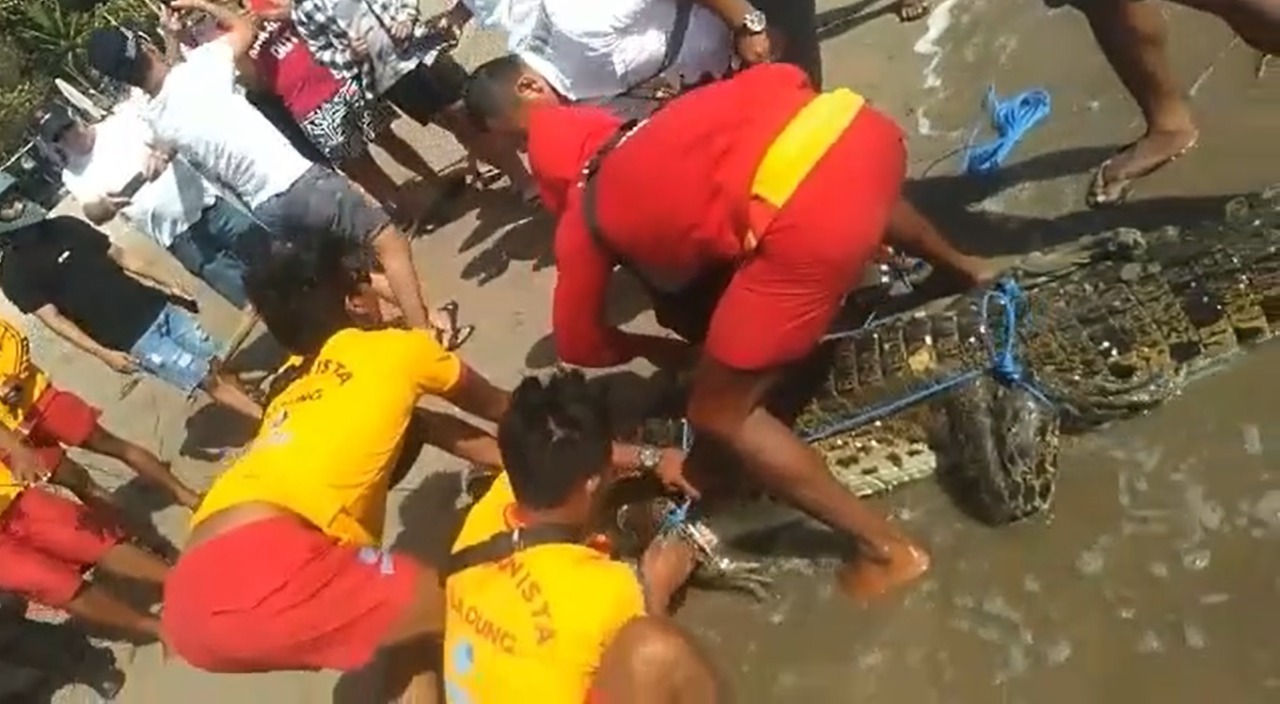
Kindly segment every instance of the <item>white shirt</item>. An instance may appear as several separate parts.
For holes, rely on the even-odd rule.
[[[177,149],[188,162],[206,176],[224,185],[253,209],[292,186],[312,166],[265,117],[252,106],[237,89],[232,47],[226,40],[216,39],[190,51],[182,62],[171,68],[160,91],[143,107],[143,115],[151,125],[158,140]]]
[[[676,21],[677,1],[671,0],[464,0],[479,23],[504,30],[508,33],[508,48],[546,78],[555,89],[571,101],[615,96],[654,76],[661,64]],[[664,74],[676,83],[685,85],[699,81],[704,75],[723,76],[729,69],[734,55],[732,33],[720,18],[704,6],[693,5],[687,31],[677,59]]]
[[[108,194],[122,190],[131,179],[142,171],[152,151],[153,132],[140,115],[126,106],[93,126],[95,135],[93,149],[87,154],[70,156],[62,173],[63,184],[82,204],[97,200]],[[144,183],[120,212],[132,225],[165,248],[169,247],[176,237],[198,221],[204,209],[214,203],[216,193],[195,170],[179,160],[174,160],[155,180]]]

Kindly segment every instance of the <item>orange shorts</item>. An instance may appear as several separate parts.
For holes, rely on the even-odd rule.
[[[81,447],[89,440],[98,424],[101,412],[76,395],[50,386],[37,399],[31,411],[31,427],[24,444],[35,453],[44,467],[51,472],[57,468],[65,455],[65,447]],[[1,455],[0,459],[8,460]]]
[[[343,546],[294,517],[277,517],[248,524],[212,538],[183,554],[165,583],[162,627],[172,648],[192,665],[210,672],[234,673],[322,669],[355,670],[370,662],[386,635],[413,601],[423,568],[411,558],[370,548]]]
[[[0,588],[47,606],[61,608],[74,598],[83,585],[83,573],[122,540],[122,533],[114,527],[97,521],[85,506],[39,488],[28,488],[20,493],[0,514]]]
[[[906,151],[901,129],[888,117],[867,105],[803,181],[787,203],[757,232],[763,232],[755,252],[737,269],[716,306],[710,320],[705,350],[711,357],[732,368],[753,371],[797,361],[810,353],[829,329],[847,293],[860,283],[866,264],[878,254],[893,207],[899,199],[906,172]]]

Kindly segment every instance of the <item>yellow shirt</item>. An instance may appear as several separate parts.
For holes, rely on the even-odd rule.
[[[26,487],[18,484],[16,478],[12,475],[11,471],[5,463],[0,462],[0,512],[1,514]]]
[[[445,691],[448,704],[506,704],[514,702],[536,702],[540,704],[581,704],[586,698],[602,654],[623,624],[645,613],[643,591],[631,568],[583,545],[553,544],[530,548],[500,562],[473,567],[450,576],[445,583],[448,605],[445,638]],[[455,552],[512,528],[515,499],[505,472],[471,510],[454,545]]]
[[[0,319],[0,424],[11,430],[17,430],[25,436],[27,429],[23,426],[36,402],[49,386],[48,376],[32,363],[28,339],[19,328],[6,320]],[[10,394],[14,403],[8,403]]]
[[[422,395],[448,392],[459,380],[463,365],[457,356],[443,349],[430,334],[416,330],[391,329],[372,331],[345,329],[328,340],[308,371],[288,386],[268,406],[260,432],[248,449],[214,484],[191,521],[192,528],[215,513],[240,503],[259,502],[274,504],[298,514],[341,543],[375,546],[381,543],[389,468],[397,457],[409,419]]]

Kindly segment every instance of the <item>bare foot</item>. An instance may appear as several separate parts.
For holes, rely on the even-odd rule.
[[[929,555],[923,550],[907,543],[895,543],[890,546],[889,562],[884,564],[861,558],[845,564],[837,571],[837,582],[842,592],[855,601],[864,602],[872,600],[916,579],[926,572],[930,565]]]
[[[1176,159],[1197,144],[1199,133],[1194,127],[1183,130],[1170,130],[1152,131],[1106,160],[1095,173],[1087,203],[1092,207],[1111,205],[1123,202],[1127,196],[1133,182],[1154,172]]]
[[[932,5],[930,0],[899,0],[897,7],[897,16],[901,22],[909,22],[916,21],[925,17],[932,11]]]

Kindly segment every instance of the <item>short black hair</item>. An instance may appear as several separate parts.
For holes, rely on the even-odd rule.
[[[354,324],[345,305],[348,297],[356,292],[361,284],[368,283],[370,269],[367,256],[357,243],[326,233],[299,234],[287,237],[264,237],[258,248],[247,257],[249,264],[244,277],[245,288],[249,299],[271,334],[291,353],[306,356],[316,354],[333,334]]]
[[[498,441],[501,453],[516,499],[522,506],[544,510],[560,507],[581,483],[602,473],[609,464],[612,448],[612,429],[607,406],[600,394],[592,390],[582,373],[576,370],[559,370],[544,382],[536,377],[525,378],[513,392],[510,407],[499,424]]]
[[[486,62],[475,69],[468,80],[464,89],[464,106],[469,117],[478,128],[488,131],[490,122],[502,117],[511,111],[517,104],[515,89],[518,79],[525,67],[523,62],[516,54],[508,54]]]

